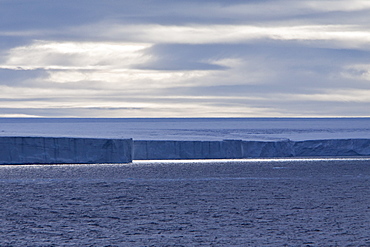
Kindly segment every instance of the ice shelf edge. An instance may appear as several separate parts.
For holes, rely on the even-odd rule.
[[[73,164],[116,163],[128,163],[132,162],[132,139],[105,139],[83,138],[63,138],[41,137],[0,137],[0,164]]]
[[[232,159],[255,158],[288,157],[320,157],[359,156],[370,156],[370,139],[330,139],[328,140],[318,140],[296,141],[285,140],[283,141],[252,141],[234,140],[212,141],[156,141],[134,140],[133,145],[133,156],[135,160],[181,159]]]
[[[321,157],[342,157],[349,156],[353,157],[364,156],[370,156],[370,139],[340,139],[296,141],[287,140],[281,141],[254,141],[234,140],[212,141],[200,141],[142,140],[120,139],[79,138],[57,137],[0,137],[0,164],[88,164],[111,163],[129,163],[133,160],[155,160],[178,159],[235,159],[258,158]]]

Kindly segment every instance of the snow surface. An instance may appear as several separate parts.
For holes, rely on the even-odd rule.
[[[262,118],[206,119],[50,119],[38,118],[34,119],[10,118],[0,118],[0,136],[33,136],[66,137],[111,138],[132,138],[135,140],[164,140],[219,141],[226,139],[257,140],[264,141],[285,140],[289,139],[294,141],[328,139],[360,139],[358,138],[370,139],[370,118],[347,118],[325,119]]]

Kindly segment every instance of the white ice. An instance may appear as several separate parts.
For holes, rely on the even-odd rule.
[[[266,141],[281,140],[289,139],[294,141],[328,139],[354,139],[363,138],[370,139],[370,118],[359,118],[315,119],[278,119],[274,118],[266,119],[158,119],[3,119],[0,119],[0,136],[37,136],[60,137],[117,138],[132,138],[136,140],[200,140],[207,141],[229,139],[254,140]]]
[[[117,156],[116,150],[107,152],[102,142],[95,147],[89,139],[86,143],[80,142],[85,147],[79,147],[85,158],[81,160],[72,157],[77,149],[69,145],[55,144],[61,137],[76,138],[83,140],[93,138],[108,139],[126,139],[131,138],[135,141],[131,145],[133,159],[153,160],[158,159],[227,159],[275,157],[370,156],[370,119],[365,118],[361,119],[0,119],[0,136],[16,138],[3,143],[1,158],[4,162],[23,163],[27,162],[36,163],[51,163],[60,162],[64,163],[77,162],[87,163],[102,162],[120,162],[112,156]],[[60,158],[54,153],[68,150],[71,154],[65,154]],[[18,144],[19,139],[14,137],[26,137],[27,143]],[[94,156],[98,153],[105,153],[99,159]],[[49,137],[33,139],[28,137]],[[48,145],[43,144],[46,139]],[[95,157],[90,160],[88,156]],[[124,160],[130,162],[129,158]]]

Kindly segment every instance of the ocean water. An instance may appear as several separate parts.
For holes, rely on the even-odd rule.
[[[255,140],[283,140],[287,139],[296,140],[333,139],[370,138],[370,118],[207,118],[143,119],[126,118],[106,119],[97,118],[93,119],[80,118],[70,119],[64,118],[60,119],[56,118],[0,118],[0,136],[38,136],[61,137],[83,137],[106,138],[132,138],[138,140],[215,140],[232,139]]]
[[[370,159],[279,159],[160,161],[136,161],[130,164],[74,165],[42,165],[0,166],[0,246],[370,246]]]

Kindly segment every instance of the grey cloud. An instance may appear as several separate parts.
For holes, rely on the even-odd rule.
[[[19,46],[25,45],[29,43],[30,42],[28,38],[22,37],[18,37],[1,35],[1,32],[0,34],[0,61],[7,55],[7,51],[12,48]]]
[[[0,3],[0,15],[3,19],[0,23],[0,30],[12,31],[19,30],[47,29],[56,30],[72,26],[89,24],[108,20],[117,21],[123,24],[146,23],[171,24],[198,23],[219,23],[252,22],[254,23],[263,21],[280,20],[284,21],[291,19],[296,20],[301,19],[310,22],[316,18],[325,18],[329,20],[330,16],[335,17],[336,21],[346,18],[342,12],[337,13],[328,12],[318,13],[307,8],[303,8],[298,15],[293,13],[296,9],[290,10],[290,6],[289,1],[263,1],[259,0],[247,1],[227,1],[223,0],[191,1],[172,1],[168,0],[158,1],[133,1],[125,0],[121,1],[115,0],[106,1],[90,0],[84,0],[74,1],[70,0],[60,1],[26,0],[2,0]],[[244,6],[248,12],[247,14],[232,15],[226,8],[231,6]],[[272,5],[279,9],[272,11],[267,11]],[[299,2],[293,0],[294,6],[299,6]],[[366,10],[362,12],[366,15]],[[216,10],[219,15],[215,14]],[[353,18],[352,14],[349,18]]]
[[[351,117],[366,116],[366,110],[369,104],[365,102],[332,102],[328,101],[324,102],[316,101],[312,101],[296,100],[298,101],[280,102],[270,102],[264,105],[277,112],[284,116],[290,116],[288,115],[299,116],[324,116],[331,117],[344,116]]]
[[[281,19],[288,23],[291,21],[294,21],[300,23],[320,24],[333,25],[360,25],[369,26],[369,10],[354,10],[352,11],[344,11],[314,12],[304,13],[297,15],[292,14],[287,20],[286,16]]]
[[[0,85],[30,89],[36,92],[40,89],[48,89],[52,92],[50,97],[35,94],[21,99],[0,99],[3,102],[17,101],[28,102],[42,102],[44,106],[53,101],[53,107],[45,108],[0,108],[0,114],[25,114],[41,116],[107,116],[120,116],[125,113],[146,114],[144,107],[109,107],[109,102],[144,103],[161,103],[170,105],[195,102],[203,106],[212,106],[215,111],[224,105],[223,111],[236,107],[247,107],[270,110],[269,114],[294,115],[324,115],[328,116],[343,115],[353,116],[368,115],[368,102],[325,101],[325,108],[319,100],[279,98],[303,94],[311,95],[338,89],[346,89],[370,90],[370,83],[360,77],[367,74],[367,68],[350,67],[357,64],[370,64],[370,51],[358,49],[340,49],[329,41],[291,41],[258,39],[240,44],[207,44],[199,45],[177,44],[157,44],[146,50],[146,55],[153,57],[151,61],[140,64],[130,64],[127,68],[139,69],[144,73],[150,71],[185,71],[200,70],[207,71],[206,75],[184,80],[184,85],[174,84],[170,81],[157,82],[168,85],[164,88],[144,88],[151,82],[150,78],[138,79],[134,88],[115,82],[81,80],[64,83],[56,83],[48,80],[48,73],[57,71],[41,69],[31,70],[20,70],[0,69]],[[119,28],[125,29],[125,25],[146,24],[180,25],[191,24],[201,25],[214,24],[254,24],[259,26],[270,25],[352,24],[356,27],[369,27],[369,10],[342,11],[338,10],[330,11],[302,8],[304,1],[286,1],[196,0],[182,1],[162,0],[126,1],[112,0],[108,1],[88,0],[73,1],[15,0],[0,0],[0,62],[5,62],[8,50],[21,45],[29,44],[38,39],[58,41],[98,41],[102,42],[123,41],[138,42],[137,37],[129,32],[121,36],[100,35],[100,30],[109,29],[111,24],[117,24]],[[63,54],[48,57],[48,64],[67,65],[65,71],[74,71],[67,66],[73,65],[78,57]],[[58,103],[73,102],[94,102],[93,95],[98,102],[108,102],[108,107],[93,107],[57,108]],[[241,62],[237,65],[219,64],[213,63],[224,59],[235,59]],[[159,113],[167,112],[165,108],[155,110]],[[273,6],[275,11],[268,11],[268,6]]]
[[[0,101],[3,102],[23,102],[28,101],[26,102],[35,101],[48,101],[51,99],[49,98],[46,97],[42,98],[19,98],[21,99],[12,98],[8,99],[10,98],[0,98]],[[5,108],[0,108],[3,109],[7,109]],[[10,108],[13,109],[15,108]]]
[[[73,0],[59,1],[23,0],[2,0],[0,4],[0,15],[3,19],[0,23],[0,32],[21,32],[17,34],[7,33],[8,36],[16,35],[18,41],[22,38],[31,40],[40,39],[48,40],[52,39],[65,40],[95,40],[99,41],[118,40],[135,41],[136,37],[131,34],[127,34],[123,37],[99,36],[99,30],[96,25],[101,25],[102,31],[111,25],[120,24],[124,30],[124,25],[145,24],[177,25],[198,24],[240,24],[269,25],[278,23],[282,25],[295,25],[299,23],[303,25],[312,24],[347,24],[351,23],[369,25],[368,10],[359,10],[347,12],[339,11],[323,11],[319,12],[308,8],[300,7],[300,2],[294,1],[202,1],[171,1],[167,0],[159,1],[123,1],[113,0],[107,1],[87,0],[71,1]],[[241,13],[236,14],[228,8],[231,6]],[[271,6],[275,6],[272,10],[268,11]],[[297,8],[300,10],[297,15]]]
[[[92,117],[90,116],[97,117],[101,116],[104,114],[111,117],[118,112],[137,111],[141,110],[141,108],[117,108],[95,107],[90,107],[82,108],[77,107],[73,108],[0,108],[0,114],[15,114],[28,116],[49,117]],[[126,117],[123,114],[122,117]]]
[[[35,70],[20,70],[4,69],[0,69],[0,85],[5,85],[15,87],[24,86],[28,84],[27,81],[31,81],[38,78],[45,76],[45,71],[41,69]]]
[[[12,31],[21,29],[46,28],[59,28],[64,26],[73,25],[95,21],[103,16],[107,15],[111,11],[110,7],[114,9],[114,5],[99,1],[90,1],[85,0],[75,1],[68,0],[64,1],[23,0],[18,0],[14,1],[10,0],[4,0],[0,2],[0,14],[4,21],[0,27],[3,30],[10,30]],[[117,8],[116,11],[120,11]]]
[[[311,68],[318,72],[325,72],[325,68],[339,66],[354,63],[370,63],[370,51],[350,49],[320,48],[296,42],[288,42],[261,40],[257,40],[253,43],[245,44],[215,44],[197,45],[175,44],[168,44],[157,45],[147,50],[148,54],[153,55],[156,60],[152,63],[159,68],[166,69],[166,66],[175,66],[181,69],[181,63],[187,64],[194,62],[193,69],[197,69],[196,64],[201,61],[214,60],[218,60],[226,58],[242,58],[246,60],[254,59],[256,57],[260,57],[264,59],[266,64],[277,63],[288,63],[295,69],[304,67]],[[225,66],[220,66],[213,69],[225,69]]]
[[[279,84],[278,88],[270,85],[271,90],[277,90],[301,84],[305,87],[325,87],[325,85],[315,85],[316,80],[336,81],[336,85],[332,85],[328,84],[328,86],[337,86],[342,83],[338,79],[344,67],[355,63],[366,64],[370,64],[370,51],[342,49],[322,48],[312,47],[292,42],[286,42],[258,41],[254,44],[224,45],[220,44],[214,45],[158,45],[147,51],[156,58],[152,63],[144,65],[148,68],[163,69],[201,69],[228,70],[227,66],[204,66],[204,63],[199,66],[199,61],[207,61],[228,58],[238,58],[247,62],[251,62],[257,67],[266,72],[270,71],[279,76],[267,81],[260,82],[261,85],[268,84]],[[342,86],[348,85],[348,80],[343,80]],[[306,85],[311,80],[312,85]],[[232,85],[236,83],[228,82]]]
[[[163,45],[156,45],[146,50],[146,54],[153,56],[153,60],[143,65],[138,66],[138,68],[145,69],[168,70],[220,70],[227,69],[227,67],[207,62],[207,60],[216,59],[221,58],[223,51],[217,50],[223,46],[207,45],[195,45],[173,44]]]

